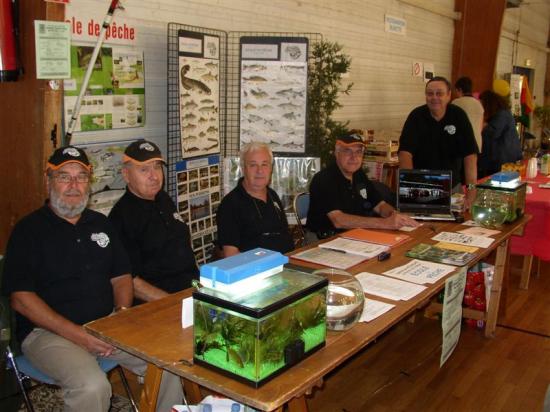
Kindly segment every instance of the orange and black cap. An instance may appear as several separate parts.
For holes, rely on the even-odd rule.
[[[360,145],[364,145],[365,143],[362,136],[358,134],[348,134],[337,138],[336,143],[337,144],[344,146]]]
[[[48,160],[47,165],[48,169],[56,170],[60,168],[64,165],[68,163],[77,163],[83,166],[89,171],[91,171],[92,167],[86,154],[84,150],[73,146],[66,146],[56,149],[53,153]]]
[[[130,162],[138,164],[141,164],[157,160],[166,163],[162,156],[161,152],[158,146],[153,142],[141,139],[130,144],[125,150],[123,157],[123,162]]]

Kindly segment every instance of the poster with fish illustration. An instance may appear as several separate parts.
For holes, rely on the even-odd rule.
[[[88,85],[88,89],[81,102],[81,107],[75,126],[75,131],[94,131],[145,126],[145,99],[144,60],[143,51],[121,46],[103,46],[98,56]],[[71,78],[64,81],[64,91],[65,123],[67,128],[73,111],[94,47],[85,45],[71,45]]]
[[[220,152],[219,88],[219,37],[181,30],[179,34],[179,92],[180,133],[182,152],[182,158],[187,158],[206,155]]]
[[[216,238],[216,212],[219,206],[221,198],[220,193],[220,160],[219,155],[210,155],[210,156],[176,162],[177,205],[179,214],[188,226],[191,234],[192,247],[198,264],[204,264],[211,258],[214,246],[213,242]]]
[[[240,47],[241,56],[240,91],[240,142],[241,146],[251,141],[259,141],[269,144],[274,152],[285,153],[305,153],[307,86],[307,64],[308,38],[252,37],[242,37]]]

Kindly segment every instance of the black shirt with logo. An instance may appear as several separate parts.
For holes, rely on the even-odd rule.
[[[343,175],[336,163],[332,163],[325,169],[317,173],[313,178],[310,185],[310,205],[308,213],[307,224],[308,229],[323,237],[336,231],[336,229],[327,215],[331,211],[339,210],[347,214],[362,216],[373,216],[373,210],[383,199],[361,168],[352,175],[351,181]]]
[[[109,214],[109,218],[117,230],[130,258],[133,276],[138,276],[153,285],[169,293],[173,293],[190,287],[192,280],[198,278],[198,271],[191,245],[190,234],[188,227],[177,212],[175,204],[167,193],[161,190],[152,201],[140,198],[127,189],[125,193],[115,205]]]
[[[57,215],[46,205],[16,223],[7,247],[4,270],[3,293],[8,294],[19,291],[34,292],[57,313],[77,324],[83,324],[107,315],[112,312],[114,303],[111,279],[123,275],[130,273],[130,264],[125,250],[114,229],[106,217],[96,212],[85,209],[77,223],[73,225]],[[26,318],[17,313],[17,337],[20,343],[35,326]]]
[[[428,106],[424,105],[416,108],[410,113],[404,125],[400,139],[399,151],[411,152],[413,159],[413,169],[451,170],[453,178],[453,187],[460,183],[463,169],[463,160],[466,156],[478,153],[477,145],[471,124],[465,112],[456,105],[448,104],[444,117],[438,121],[431,116]]]

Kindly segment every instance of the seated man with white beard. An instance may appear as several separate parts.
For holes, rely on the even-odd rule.
[[[70,146],[57,149],[49,159],[46,172],[49,199],[44,206],[23,218],[15,226],[8,243],[5,259],[3,293],[10,296],[11,305],[17,314],[17,336],[22,345],[22,351],[34,366],[54,379],[62,389],[65,411],[108,411],[112,392],[110,383],[96,361],[96,357],[108,357],[142,376],[146,371],[145,362],[87,333],[82,325],[132,305],[133,291],[129,260],[123,246],[106,217],[86,208],[90,191],[91,167],[84,150]],[[172,405],[182,402],[181,381],[174,375],[164,372],[162,380],[157,411],[168,411]]]

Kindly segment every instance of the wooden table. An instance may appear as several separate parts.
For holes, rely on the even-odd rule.
[[[394,325],[428,304],[431,298],[441,290],[448,275],[408,301],[403,302],[387,301],[397,305],[393,309],[371,322],[359,323],[349,330],[342,332],[328,332],[326,346],[314,354],[257,389],[226,377],[216,372],[192,363],[192,328],[181,329],[181,299],[191,294],[190,290],[177,293],[163,299],[119,312],[111,316],[88,323],[86,327],[91,334],[145,360],[149,363],[140,405],[141,412],[153,411],[156,403],[162,369],[182,376],[190,402],[200,401],[200,386],[207,388],[260,410],[282,412],[285,404],[290,412],[308,411],[305,394],[321,384],[324,376],[369,344]],[[492,336],[495,330],[502,284],[508,255],[508,240],[512,234],[521,230],[530,217],[526,216],[515,222],[504,226],[501,233],[495,236],[495,241],[489,248],[478,250],[475,263],[496,251],[495,272],[486,320],[486,336]],[[436,243],[430,239],[439,231],[455,231],[466,227],[452,223],[428,223],[413,232],[414,239],[392,249],[392,258],[383,262],[371,260],[351,268],[350,272],[355,274],[364,271],[379,273],[403,264],[410,260],[403,253],[419,242]],[[291,259],[293,263],[312,267],[304,262]],[[388,301],[380,297],[368,296],[378,300]]]

